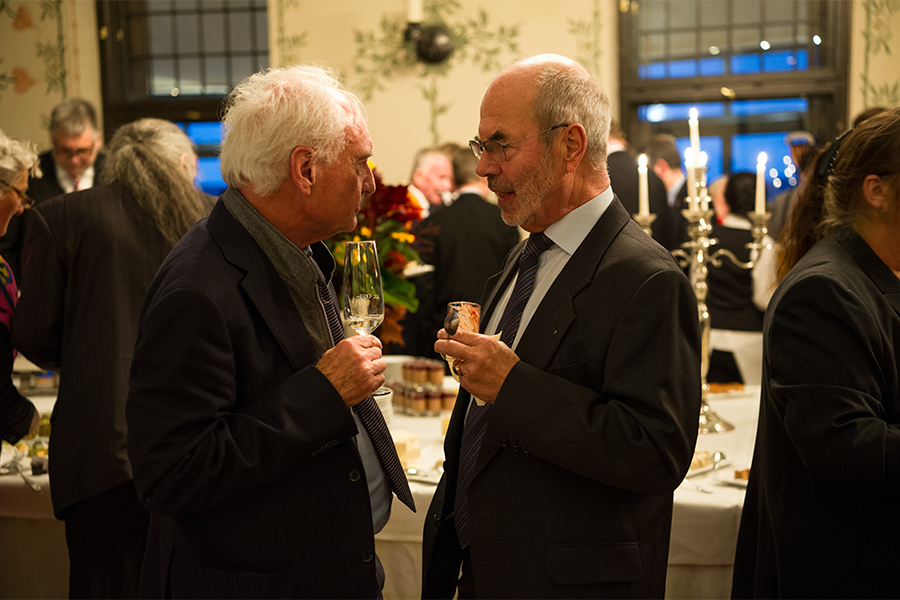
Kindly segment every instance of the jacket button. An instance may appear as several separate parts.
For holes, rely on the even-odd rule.
[[[510,448],[514,451],[512,452],[516,452],[516,453],[520,451],[520,448],[516,445],[514,445]]]
[[[439,525],[441,520],[439,514],[434,514],[433,517],[435,526],[437,526]]]
[[[355,469],[354,469],[349,472],[348,477],[351,482],[355,482],[359,480],[361,478],[361,474],[359,470]]]
[[[500,445],[504,448],[508,447],[509,445],[509,444],[508,440],[504,438],[500,440]]]
[[[365,563],[371,562],[374,558],[374,552],[370,550],[363,550],[360,555],[360,560]]]
[[[531,452],[527,450],[523,450],[523,455],[527,456],[531,456]]]

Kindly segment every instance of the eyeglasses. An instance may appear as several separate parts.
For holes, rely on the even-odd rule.
[[[11,184],[4,182],[0,182],[0,183],[16,193],[19,198],[20,206],[25,210],[30,209],[34,204],[34,199],[27,195],[27,193],[18,189]]]
[[[545,130],[506,143],[502,143],[496,140],[488,140],[484,142],[477,140],[470,140],[469,145],[475,155],[479,159],[486,153],[495,160],[499,160],[498,156],[502,156],[503,161],[509,160],[506,154],[506,149],[513,144],[556,129],[568,126],[570,124],[560,124]]]
[[[70,160],[78,157],[84,159],[90,158],[94,148],[93,144],[91,147],[87,148],[72,149],[59,147],[54,147],[54,152],[62,157]]]

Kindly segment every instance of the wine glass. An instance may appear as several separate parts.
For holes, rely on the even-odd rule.
[[[385,312],[382,282],[376,243],[371,241],[346,242],[342,292],[343,303],[342,314],[345,323],[360,335],[370,335],[383,321]],[[388,394],[392,391],[383,387],[372,393],[376,396]]]

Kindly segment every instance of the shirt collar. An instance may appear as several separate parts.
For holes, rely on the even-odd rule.
[[[614,199],[611,187],[608,188],[584,204],[567,214],[563,218],[549,226],[544,232],[555,244],[572,256]]]

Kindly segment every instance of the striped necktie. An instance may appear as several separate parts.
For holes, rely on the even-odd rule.
[[[460,460],[455,498],[454,520],[458,538],[461,548],[467,547],[470,541],[468,533],[468,490],[474,474],[474,468],[487,423],[487,418],[491,403],[480,406],[472,402],[468,411],[463,431]],[[543,232],[529,236],[525,248],[520,256],[517,278],[512,293],[499,323],[498,329],[501,333],[501,341],[512,348],[519,328],[524,309],[532,293],[540,255],[554,244]]]
[[[387,475],[392,488],[398,499],[415,512],[415,504],[392,438],[380,409],[372,395],[353,407],[364,426],[371,440],[379,460]],[[335,345],[345,338],[342,323],[338,315],[331,292],[325,282],[319,279],[317,283],[317,287],[319,298],[324,307],[328,322]]]

